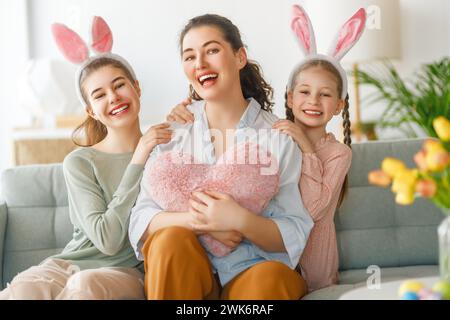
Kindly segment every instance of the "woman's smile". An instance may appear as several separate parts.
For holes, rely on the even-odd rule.
[[[203,88],[208,88],[212,86],[216,83],[219,76],[217,73],[207,71],[209,72],[203,72],[197,77],[198,81]]]
[[[129,104],[123,103],[113,108],[109,113],[112,116],[118,116],[123,115],[123,114],[128,112],[129,108]]]

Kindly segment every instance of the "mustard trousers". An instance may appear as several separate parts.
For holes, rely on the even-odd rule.
[[[307,284],[298,272],[277,261],[268,261],[256,264],[241,273],[222,288],[213,273],[210,262],[205,251],[199,242],[194,232],[182,227],[171,227],[159,230],[146,240],[142,250],[144,256],[145,276],[145,292],[148,300],[199,300],[204,299],[245,300],[294,300],[299,299],[307,293]]]

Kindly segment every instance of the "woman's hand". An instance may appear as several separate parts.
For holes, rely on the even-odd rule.
[[[213,231],[207,233],[211,235],[211,236],[222,243],[228,247],[232,249],[234,249],[240,244],[243,239],[243,238],[242,234],[236,231]]]
[[[163,123],[151,127],[140,139],[133,155],[131,162],[133,164],[144,164],[147,160],[149,155],[155,146],[160,144],[164,144],[170,142],[172,135],[172,130],[168,129],[171,125],[167,123]]]
[[[278,129],[283,133],[288,135],[292,137],[297,144],[304,153],[311,153],[315,151],[311,143],[301,127],[289,120],[279,120],[271,127],[274,129]]]
[[[248,215],[252,213],[241,206],[229,195],[212,191],[206,191],[204,192],[193,192],[192,195],[199,200],[192,198],[189,201],[190,206],[189,211],[197,222],[193,222],[191,225],[193,230],[206,232],[219,231],[230,231],[234,230],[239,232],[244,228]]]
[[[186,99],[172,109],[170,113],[166,118],[167,121],[172,121],[184,124],[188,122],[192,122],[195,120],[194,116],[186,107],[192,103],[191,97]]]

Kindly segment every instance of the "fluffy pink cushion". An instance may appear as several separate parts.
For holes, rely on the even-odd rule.
[[[188,201],[191,197],[191,191],[217,191],[231,195],[240,205],[257,214],[261,213],[278,191],[279,185],[279,175],[277,161],[268,151],[261,151],[258,145],[250,143],[244,143],[230,149],[219,158],[215,165],[199,164],[192,155],[177,151],[167,152],[159,154],[149,169],[148,176],[145,178],[149,184],[150,196],[163,210],[179,212],[188,211],[189,205]],[[225,256],[232,250],[206,233],[198,238],[207,250],[216,256]]]

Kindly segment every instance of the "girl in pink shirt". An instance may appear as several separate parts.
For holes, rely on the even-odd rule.
[[[281,120],[274,124],[273,128],[278,129],[292,137],[302,150],[302,166],[299,187],[304,204],[314,221],[314,225],[300,261],[301,272],[307,282],[309,291],[316,290],[337,283],[338,277],[338,254],[334,221],[334,214],[336,209],[342,201],[352,156],[351,147],[348,95],[345,100],[340,99],[339,93],[342,89],[342,82],[338,72],[329,62],[322,60],[311,60],[298,69],[286,94],[286,112],[287,120]],[[326,125],[335,116],[339,115],[341,111],[344,121],[344,144],[337,141],[333,134],[326,132]]]
[[[358,40],[364,29],[366,15],[364,9],[360,10],[346,22],[339,32],[327,56],[316,53],[314,33],[309,18],[301,6],[293,6],[292,28],[306,57],[291,72],[285,96],[286,120],[278,120],[273,127],[293,138],[302,151],[301,175],[299,185],[303,202],[315,222],[299,263],[300,272],[306,280],[309,292],[338,283],[338,255],[334,216],[336,210],[342,202],[347,187],[347,174],[351,164],[352,153],[351,148],[349,108],[346,73],[338,62]],[[326,131],[326,127],[330,120],[342,113],[343,120],[344,143],[337,141],[334,135]],[[182,122],[194,120],[185,106],[189,104],[188,99],[173,109],[167,120]]]
[[[351,163],[349,106],[348,99],[346,73],[339,61],[353,46],[359,39],[364,29],[366,16],[364,9],[358,10],[340,29],[327,55],[317,54],[313,29],[308,16],[301,6],[293,6],[291,27],[298,40],[305,57],[291,72],[287,88],[285,105],[287,119],[278,121],[273,127],[289,135],[297,142],[303,153],[301,174],[299,185],[302,198],[306,207],[314,221],[314,225],[299,263],[302,275],[307,280],[309,292],[338,283],[338,253],[334,217],[335,210],[342,202],[347,183],[347,174]],[[343,113],[344,143],[338,142],[332,133],[327,133],[326,127],[331,118]]]

